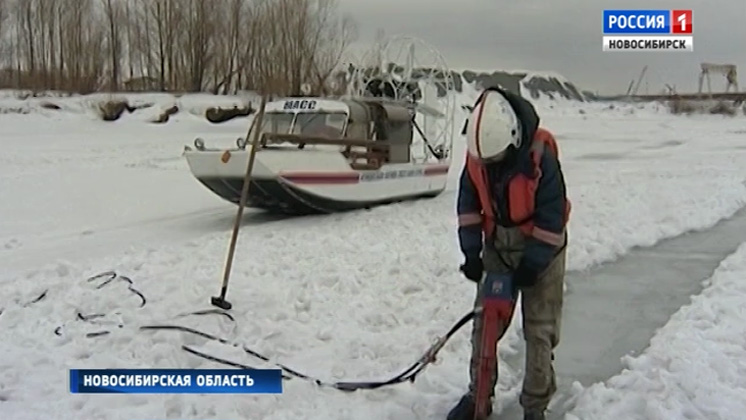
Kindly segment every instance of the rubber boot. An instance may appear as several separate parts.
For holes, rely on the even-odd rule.
[[[545,414],[542,412],[526,412],[524,415],[524,420],[545,420]]]
[[[475,410],[475,403],[471,395],[468,394],[463,396],[455,407],[448,413],[447,420],[474,420]],[[487,416],[491,415],[492,411],[491,405],[488,409]],[[487,420],[486,418],[478,420]]]

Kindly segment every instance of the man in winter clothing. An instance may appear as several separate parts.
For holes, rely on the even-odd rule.
[[[557,146],[551,133],[539,126],[539,118],[532,104],[519,96],[497,88],[484,91],[473,109],[467,128],[467,163],[461,176],[457,208],[459,223],[458,235],[465,262],[460,268],[466,278],[479,284],[484,280],[486,271],[509,275],[515,288],[513,306],[520,290],[522,300],[523,330],[526,345],[525,376],[520,401],[527,420],[542,420],[549,402],[556,390],[552,353],[559,341],[565,268],[566,228],[570,210],[563,174],[559,163]],[[448,415],[448,420],[472,420],[474,416],[477,372],[482,330],[481,319],[478,315],[474,321],[469,390]],[[497,326],[501,338],[511,322],[510,318],[504,320]],[[497,375],[496,370],[490,382],[493,398]],[[475,305],[480,303],[481,286],[478,289]]]

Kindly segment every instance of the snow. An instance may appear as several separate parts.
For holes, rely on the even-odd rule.
[[[688,305],[680,309],[653,338],[648,349],[639,357],[625,357],[626,370],[602,384],[596,384],[584,390],[577,396],[576,407],[566,418],[570,420],[589,419],[599,420],[610,419],[649,420],[666,419],[708,419],[712,420],[741,419],[746,411],[746,309],[746,242],[736,252],[723,261],[707,284],[707,288]]]
[[[461,73],[469,71],[470,72],[478,74],[490,74],[496,72],[515,75],[522,74],[526,75],[525,80],[529,80],[534,77],[548,79],[555,78],[563,82],[569,82],[569,80],[563,75],[555,71],[545,70],[541,71],[525,69],[485,69],[487,68],[479,69],[471,67],[468,68],[453,68],[452,70]]]
[[[199,111],[221,102],[238,104],[246,98],[217,98],[206,95],[174,97],[151,94],[127,98],[166,106],[176,99],[193,111],[175,114],[166,124],[150,124],[138,111],[115,122],[102,122],[86,112],[86,97],[53,98],[64,110],[44,110],[27,103],[28,114],[0,114],[3,131],[0,159],[0,305],[0,405],[4,419],[127,418],[366,419],[442,418],[466,387],[469,352],[468,327],[455,336],[441,352],[438,364],[430,367],[412,384],[350,394],[289,380],[282,396],[115,395],[69,395],[67,368],[204,368],[221,367],[180,350],[182,343],[214,355],[257,366],[267,366],[241,352],[180,333],[137,331],[138,326],[160,322],[184,325],[242,343],[282,363],[325,380],[384,380],[412,362],[472,306],[474,288],[456,271],[460,262],[454,213],[455,185],[462,159],[452,167],[450,189],[438,198],[337,215],[282,219],[249,211],[241,232],[228,295],[237,322],[233,325],[216,316],[178,317],[186,312],[210,308],[209,300],[219,289],[235,207],[214,196],[192,178],[180,151],[199,136],[209,144],[231,145],[249,127],[247,117],[211,125]],[[653,105],[617,105],[538,101],[544,125],[557,135],[573,208],[568,269],[578,270],[619,257],[634,247],[651,245],[664,238],[711,226],[746,205],[744,119],[708,115],[674,116]],[[110,270],[129,277],[148,300],[145,307],[122,281],[97,290],[86,278]],[[102,322],[114,322],[113,334],[90,339],[83,336],[102,327],[74,321],[76,314],[107,313]],[[503,399],[517,395],[520,378],[507,366],[502,366],[498,392]],[[520,335],[520,319],[516,319],[500,348],[503,357],[515,352]],[[731,297],[708,292],[699,299],[713,306],[740,298],[735,290]],[[46,289],[48,298],[24,307]],[[463,156],[463,139],[458,138],[455,156]],[[473,91],[456,104],[472,104]],[[659,348],[660,357],[677,349]],[[715,376],[712,387],[727,382]],[[465,115],[459,110],[456,129]],[[64,324],[62,337],[53,331]]]
[[[563,75],[554,71],[541,71],[521,69],[483,69],[479,70],[471,68],[469,69],[453,69],[462,79],[462,89],[466,95],[469,89],[473,89],[476,83],[474,82],[469,83],[464,80],[463,74],[467,72],[483,76],[488,76],[496,73],[500,73],[504,75],[523,76],[519,82],[522,97],[531,98],[535,102],[554,103],[555,105],[558,101],[568,101],[560,96],[557,92],[548,93],[540,91],[535,92],[539,98],[534,98],[530,89],[525,86],[534,79],[538,79],[553,84],[553,80],[559,83],[563,86],[557,86],[570,93],[568,86],[574,87],[580,92],[576,85]]]
[[[33,96],[32,92],[13,90],[0,91],[0,114],[41,114],[51,117],[58,117],[62,114],[80,114],[92,119],[100,119],[98,112],[99,106],[109,101],[126,101],[132,106],[151,106],[137,110],[130,116],[134,119],[140,119],[150,122],[151,118],[169,107],[176,106],[182,111],[195,116],[204,117],[206,110],[210,107],[218,107],[231,108],[235,106],[242,107],[254,102],[256,109],[259,98],[253,93],[248,92],[238,96],[223,96],[204,94],[177,95],[166,93],[123,94],[113,93],[100,93],[84,95],[74,95],[64,96],[58,93],[38,92]],[[60,107],[61,111],[44,108],[44,105],[54,105]]]

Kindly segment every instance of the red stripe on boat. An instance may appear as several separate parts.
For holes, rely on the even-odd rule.
[[[432,165],[424,168],[425,176],[430,176],[443,175],[447,174],[449,170],[449,166],[447,165]]]
[[[361,173],[357,172],[286,172],[279,175],[284,180],[297,184],[329,185],[352,184],[356,184],[360,182],[361,177]],[[449,169],[449,165],[428,165],[423,168],[424,176],[433,176],[444,175],[448,173]],[[417,166],[410,169],[418,170]],[[408,169],[401,169],[405,171]],[[395,172],[398,170],[392,170]]]
[[[347,184],[355,184],[359,183],[360,176],[358,173],[342,172],[310,172],[306,173],[296,172],[291,173],[281,173],[280,177],[285,180],[297,184],[328,184],[332,185]]]

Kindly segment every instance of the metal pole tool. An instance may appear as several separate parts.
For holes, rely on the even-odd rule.
[[[267,100],[267,95],[263,95],[261,102],[260,108],[255,120],[250,127],[249,132],[254,128],[252,147],[250,153],[237,212],[223,275],[223,281],[221,289],[220,296],[215,296],[211,298],[211,304],[225,310],[231,310],[232,304],[226,300],[227,290],[239,232],[241,222],[245,205],[248,198],[249,187],[251,182],[251,175],[254,164],[256,151],[259,147],[259,137],[262,130],[262,123],[265,111]],[[249,133],[246,134],[248,139]]]

